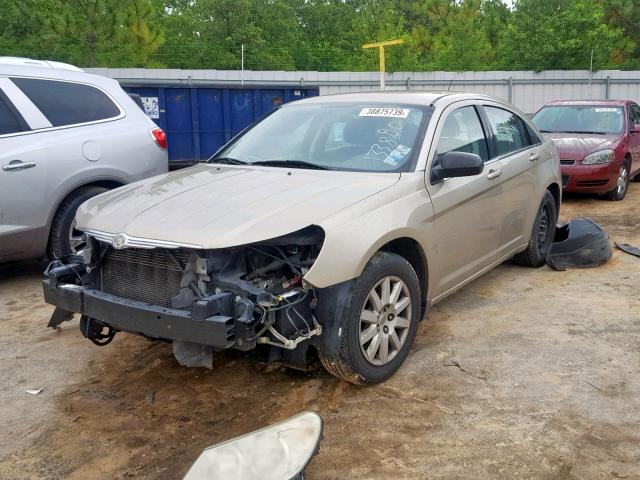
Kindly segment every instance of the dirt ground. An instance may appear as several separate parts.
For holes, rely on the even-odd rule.
[[[204,447],[261,427],[305,409],[317,410],[325,420],[325,437],[307,472],[309,479],[640,479],[640,259],[615,250],[612,260],[601,268],[561,272],[504,264],[433,308],[420,327],[413,351],[398,374],[382,385],[364,388],[341,382],[320,370],[305,374],[262,365],[249,355],[232,352],[216,356],[213,371],[179,367],[167,345],[120,333],[109,347],[97,348],[81,337],[76,320],[64,324],[59,332],[45,328],[52,308],[42,302],[38,263],[0,265],[0,479],[71,479],[180,478]],[[562,206],[563,219],[589,215],[607,229],[611,239],[640,245],[640,183],[635,183],[624,202],[610,202],[588,197],[568,197]],[[38,396],[25,393],[28,388],[44,388]]]

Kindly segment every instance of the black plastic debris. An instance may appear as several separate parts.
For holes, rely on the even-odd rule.
[[[622,243],[614,242],[615,246],[622,251],[631,255],[633,255],[637,257],[640,257],[640,248],[624,243]]]
[[[566,224],[556,228],[554,240],[546,257],[546,263],[552,269],[561,271],[570,268],[592,268],[604,264],[612,255],[610,243],[606,232],[596,223],[587,217],[573,220]]]

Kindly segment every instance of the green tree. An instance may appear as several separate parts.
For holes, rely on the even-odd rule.
[[[163,66],[162,61],[150,61],[150,56],[157,52],[166,40],[164,28],[157,23],[158,13],[153,4],[147,0],[132,0],[121,3],[123,7],[123,17],[117,37],[122,44],[122,66],[152,67]]]
[[[640,1],[636,0],[599,0],[604,9],[604,20],[612,25],[622,28],[630,39],[634,42],[635,46],[633,53],[633,57],[637,63],[640,58]]]
[[[24,2],[15,0],[3,0],[3,4],[0,10],[0,55],[9,55],[35,57],[39,57],[43,50],[41,31],[40,25],[36,22],[30,21],[25,14]],[[34,12],[50,12],[59,14],[63,12],[59,0],[31,0],[30,5]]]
[[[377,51],[360,49],[364,43],[403,38],[406,44],[387,49],[387,67],[388,71],[516,69],[588,68],[592,50],[595,68],[614,66],[630,67],[640,64],[640,0],[518,0],[509,8],[503,0],[0,0],[0,54],[28,56],[71,62],[83,66],[133,66],[187,68],[240,69],[242,46],[245,50],[245,68],[280,70],[375,70],[379,67]]]
[[[163,28],[150,24],[154,12],[149,0],[55,0],[49,2],[48,8],[41,8],[43,0],[10,0],[20,13],[22,21],[37,27],[40,32],[40,56],[52,57],[88,67],[103,66],[144,66],[148,60],[148,56],[157,50],[164,40]]]
[[[487,39],[492,49],[497,47],[501,39],[501,37],[510,19],[511,12],[505,3],[501,0],[483,0],[481,5],[482,21]]]
[[[405,13],[413,24],[412,35],[418,48],[422,54],[424,65],[428,70],[466,70],[485,69],[490,65],[492,57],[492,51],[485,26],[481,0],[427,0],[423,2],[405,2]]]
[[[59,3],[58,11],[38,10],[33,0],[13,0],[27,20],[41,27],[43,43],[54,47],[54,51],[68,56],[70,61],[91,67],[97,66],[99,57],[102,63],[107,62],[107,58],[100,58],[100,54],[111,48],[117,37],[119,24],[116,4],[101,0],[69,0]]]
[[[598,69],[618,63],[630,52],[633,46],[621,28],[614,27],[605,23],[601,6],[592,0],[516,0],[515,10],[501,40],[499,48],[499,62],[504,69],[530,69],[538,71],[548,69],[588,69],[592,52],[594,69]]]

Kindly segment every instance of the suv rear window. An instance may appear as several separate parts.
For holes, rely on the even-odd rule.
[[[64,126],[104,120],[120,116],[120,110],[108,96],[100,90],[89,85],[48,80],[25,78],[12,78],[13,83],[36,105],[54,127]]]
[[[3,98],[3,96],[0,91],[0,135],[10,134],[20,132],[24,130],[19,120],[12,110]]]

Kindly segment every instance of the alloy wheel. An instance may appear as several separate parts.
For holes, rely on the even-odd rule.
[[[401,350],[407,340],[412,316],[412,303],[408,287],[403,280],[395,276],[385,276],[375,284],[368,294],[360,315],[359,328],[359,340],[361,351],[368,362],[377,366],[385,365],[393,360]]]
[[[616,183],[616,192],[618,197],[622,197],[626,191],[628,182],[628,171],[626,165],[623,165],[620,169],[618,177]]]

